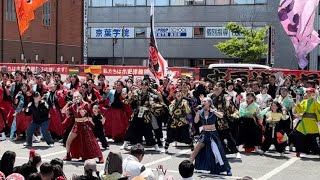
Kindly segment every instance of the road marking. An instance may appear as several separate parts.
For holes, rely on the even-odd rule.
[[[285,162],[285,163],[271,171],[263,176],[257,179],[258,180],[265,180],[269,179],[273,176],[285,169],[291,165],[299,159],[300,158],[294,157],[292,158],[288,161]]]
[[[42,158],[48,157],[60,154],[66,153],[65,149],[64,151],[61,151],[57,152],[44,155],[41,155]]]
[[[155,161],[150,162],[143,165],[146,167],[153,166],[151,165],[157,164],[161,162],[162,162],[172,159],[173,157],[177,157],[181,155],[192,151],[190,150],[185,150],[181,151],[173,155],[163,158],[159,159]]]

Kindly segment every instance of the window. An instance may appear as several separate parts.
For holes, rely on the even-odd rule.
[[[204,37],[204,27],[194,27],[193,32],[194,37],[196,38],[200,38]]]
[[[178,5],[184,5],[184,1],[186,0],[171,0],[171,5],[175,5],[173,6]]]
[[[135,5],[138,6],[146,6],[147,2],[146,4],[146,0],[136,0],[136,1]]]
[[[91,0],[91,6],[94,7],[99,7],[112,6],[112,0]]]
[[[267,0],[255,0],[255,4],[267,4]]]
[[[205,5],[205,0],[193,0],[193,5]]]
[[[16,16],[15,11],[14,0],[7,0],[7,3],[6,16],[7,21],[16,21]]]
[[[206,5],[229,5],[233,3],[233,0],[206,0]]]
[[[136,0],[113,0],[113,6],[134,6],[134,1]]]
[[[169,4],[169,0],[154,0],[155,4],[155,6],[169,6],[170,2]],[[150,6],[151,2],[151,0],[147,0],[147,5]]]
[[[135,28],[135,37],[138,38],[146,38],[146,28]]]
[[[234,0],[234,4],[254,4],[254,0]]]
[[[43,3],[42,11],[42,15],[43,25],[46,26],[50,26],[51,24],[51,4],[49,0],[48,3],[47,1],[44,5]]]

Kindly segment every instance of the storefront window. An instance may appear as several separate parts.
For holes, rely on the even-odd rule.
[[[185,0],[171,0],[171,5],[175,6],[182,5],[186,5],[184,4]]]
[[[136,0],[113,0],[113,6],[134,6],[134,1]]]
[[[136,4],[134,5],[139,6],[146,6],[146,0],[136,0]]]
[[[255,4],[267,4],[267,0],[255,0]]]
[[[234,4],[254,4],[254,0],[234,0]]]
[[[230,5],[233,1],[234,0],[206,0],[206,5]]]
[[[101,7],[112,6],[112,1],[108,0],[91,0],[91,6],[94,7]]]
[[[155,6],[169,6],[170,2],[169,4],[169,0],[154,0],[155,4]],[[147,0],[147,5],[150,6],[152,0]]]

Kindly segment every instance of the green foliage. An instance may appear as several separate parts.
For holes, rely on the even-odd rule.
[[[231,39],[224,42],[220,42],[216,45],[213,46],[217,47],[223,54],[230,56],[228,57],[239,58],[242,62],[249,63],[257,63],[262,56],[267,54],[268,50],[268,46],[265,42],[265,39],[267,35],[268,26],[266,26],[262,28],[257,29],[247,28],[237,24],[233,22],[229,22],[225,27],[233,33],[243,35],[243,38],[240,38],[234,37]]]

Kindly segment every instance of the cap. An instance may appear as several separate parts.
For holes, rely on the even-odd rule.
[[[84,169],[88,171],[90,170],[96,172],[97,170],[96,165],[97,167],[96,161],[92,159],[88,159],[90,160],[86,160],[84,164]]]
[[[307,88],[306,92],[313,93],[315,93],[315,88]]]
[[[17,173],[14,173],[10,175],[5,179],[8,180],[25,180],[25,179],[22,175]]]

